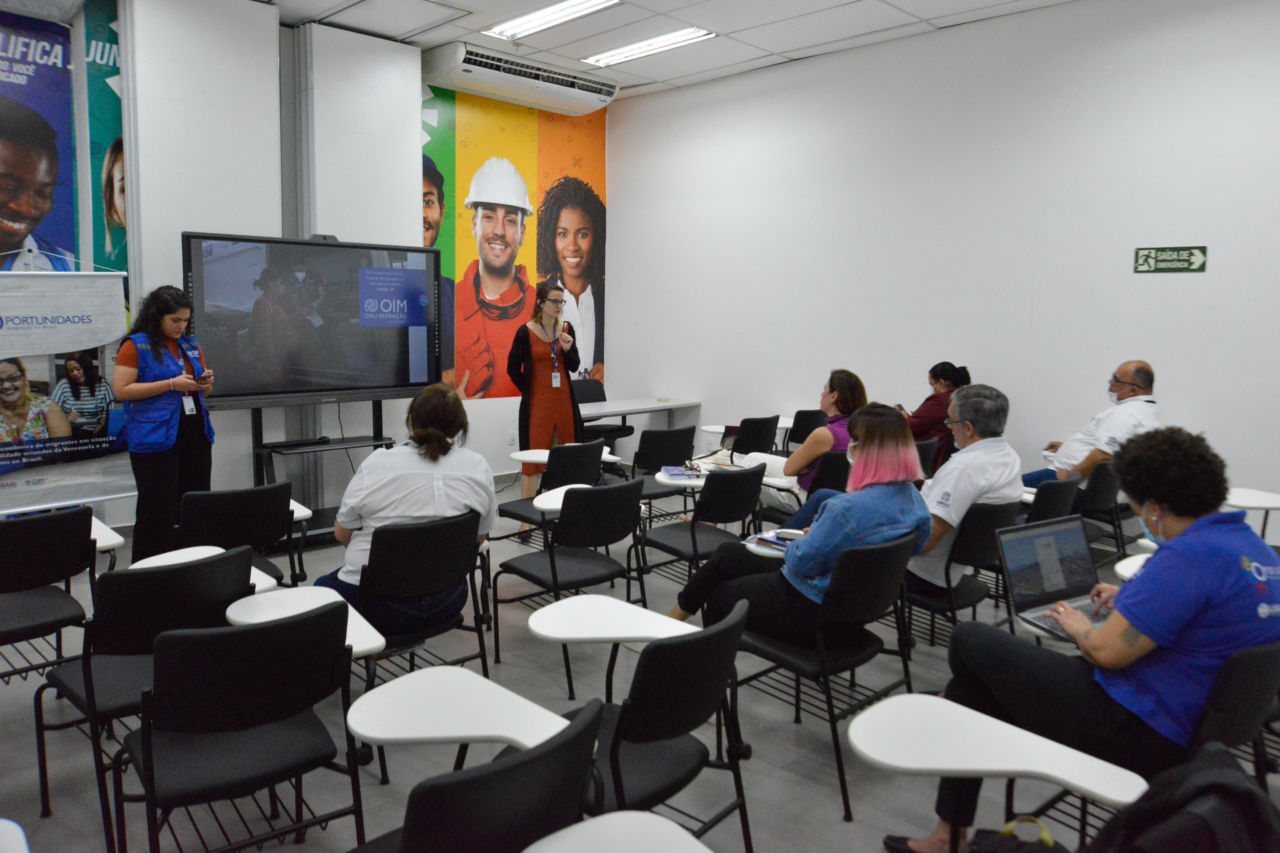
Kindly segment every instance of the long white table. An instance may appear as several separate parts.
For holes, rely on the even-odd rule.
[[[584,421],[593,421],[608,417],[620,417],[625,424],[627,415],[666,412],[668,420],[667,428],[685,425],[685,421],[691,424],[696,422],[702,404],[697,401],[659,397],[641,397],[606,401],[597,403],[584,403],[579,406],[580,413]]]

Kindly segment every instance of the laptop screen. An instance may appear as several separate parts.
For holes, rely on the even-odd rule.
[[[1076,515],[1004,529],[997,531],[1002,561],[1009,584],[1015,611],[1020,612],[1059,600],[1087,594],[1098,581],[1081,516]]]

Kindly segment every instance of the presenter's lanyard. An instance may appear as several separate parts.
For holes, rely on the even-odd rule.
[[[556,334],[555,321],[549,333],[552,352],[552,363],[551,388],[559,388],[561,383],[560,373],[558,363],[558,338]],[[547,331],[545,326],[542,326],[543,332]]]

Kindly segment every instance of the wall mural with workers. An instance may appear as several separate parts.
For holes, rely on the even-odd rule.
[[[574,327],[582,363],[575,378],[605,379],[605,110],[574,118],[424,85],[422,107],[423,153],[423,243],[442,249],[442,350],[446,382],[454,383],[467,398],[515,396],[520,394],[505,373],[514,332],[531,318],[536,284],[546,279],[559,280],[567,297],[562,316]]]

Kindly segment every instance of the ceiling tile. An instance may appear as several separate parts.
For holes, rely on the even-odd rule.
[[[935,32],[937,28],[932,23],[918,22],[900,27],[895,27],[833,42],[782,52],[789,59],[799,59],[841,51],[871,44]]]
[[[549,49],[605,33],[623,26],[653,16],[651,12],[632,5],[623,3],[539,32],[520,40],[520,44],[542,50]]]
[[[788,61],[786,57],[770,54],[755,59],[698,73],[670,79],[664,81],[676,86],[690,85],[778,64]]]
[[[669,14],[674,18],[722,34],[726,34],[791,18],[812,12],[845,4],[852,0],[789,0],[785,3],[780,3],[775,0],[708,0],[680,9],[672,10]]]
[[[447,24],[430,29],[407,40],[411,44],[424,49],[455,41],[464,41],[470,35],[470,31],[455,24]]]
[[[755,47],[721,36],[621,64],[620,68],[630,73],[657,80],[665,80],[722,67],[762,56],[765,52]]]
[[[1010,0],[887,0],[893,5],[903,11],[923,19],[928,19],[948,15],[967,12],[981,8],[1007,4]]]
[[[1005,3],[995,6],[989,6],[969,12],[933,19],[933,23],[939,26],[952,26],[979,20],[987,19],[1074,1],[1075,0],[1014,0],[1014,2]]]
[[[655,15],[601,34],[561,45],[553,50],[558,54],[572,58],[579,59],[686,28],[686,24],[666,16]]]
[[[667,90],[675,87],[659,82],[632,87],[627,87],[620,89],[617,95],[618,99],[642,95]]]
[[[478,31],[506,21],[538,10],[554,4],[555,0],[493,0],[489,2],[485,0],[460,0],[442,0],[452,6],[462,9],[470,10],[470,14],[460,19],[458,23]]]
[[[279,11],[279,18],[282,25],[291,26],[297,26],[318,20],[328,14],[335,13],[352,4],[352,0],[277,0],[276,4]]]
[[[861,0],[853,3],[736,33],[735,38],[769,51],[781,53],[832,41],[832,36],[838,34],[850,37],[917,22],[915,18],[878,0]]]
[[[424,0],[365,0],[361,3],[325,18],[324,22],[380,35],[395,37],[423,30],[435,24],[446,23],[460,16],[460,11]]]
[[[657,13],[664,13],[679,9],[688,8],[699,5],[702,0],[694,0],[694,3],[687,0],[624,0],[628,3]]]

